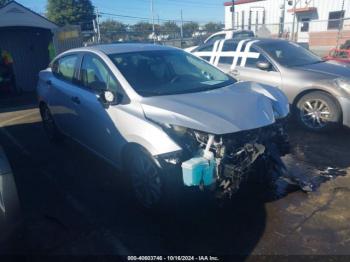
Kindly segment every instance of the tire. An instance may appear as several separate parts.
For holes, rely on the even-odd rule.
[[[340,125],[341,115],[341,110],[338,105],[336,101],[332,96],[327,93],[320,91],[315,91],[306,94],[297,102],[296,107],[296,115],[297,119],[301,126],[310,131],[321,132],[328,131]]]
[[[134,197],[138,204],[143,208],[147,210],[153,210],[157,209],[160,205],[162,201],[163,197],[163,189],[164,185],[162,177],[162,173],[160,169],[151,155],[144,149],[140,147],[135,147],[130,150],[127,155],[125,159],[126,167],[124,168],[127,172]]]
[[[51,113],[49,109],[46,105],[42,105],[41,107],[40,105],[40,112],[44,129],[46,134],[50,141],[55,142],[55,143],[60,142],[63,140],[63,136],[56,125]]]

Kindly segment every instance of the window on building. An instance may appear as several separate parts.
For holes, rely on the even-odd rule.
[[[343,20],[345,13],[345,11],[344,10],[340,11],[330,12],[329,14],[328,29],[338,29],[343,27],[343,22],[342,18]]]
[[[309,32],[309,26],[310,18],[304,18],[300,21],[302,21],[301,32]]]

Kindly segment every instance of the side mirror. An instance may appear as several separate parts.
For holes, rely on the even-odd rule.
[[[261,70],[267,71],[271,69],[272,67],[271,63],[263,61],[258,61],[256,64],[257,68],[259,68]]]
[[[116,94],[108,90],[103,90],[105,91],[100,92],[97,97],[101,104],[106,108],[107,108],[112,105],[116,105],[120,99],[120,98],[115,95]]]
[[[105,102],[105,103],[109,104],[113,104],[116,100],[116,98],[113,92],[107,90],[102,93],[103,99]]]

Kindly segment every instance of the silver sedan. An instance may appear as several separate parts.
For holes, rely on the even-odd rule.
[[[294,110],[294,114],[302,125],[309,130],[318,131],[328,130],[333,127],[341,124],[350,127],[350,68],[325,61],[304,48],[293,42],[276,39],[257,39],[233,40],[222,40],[201,46],[191,52],[208,61],[221,69],[225,72],[230,74],[237,79],[244,81],[254,81],[270,85],[277,86],[287,95],[288,99]]]

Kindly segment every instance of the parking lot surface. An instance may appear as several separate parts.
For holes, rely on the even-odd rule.
[[[305,193],[285,183],[264,190],[258,189],[254,186],[246,188],[232,200],[230,206],[221,207],[212,204],[204,194],[185,195],[176,203],[155,213],[145,212],[134,204],[124,176],[73,142],[68,140],[58,145],[51,144],[46,137],[40,121],[39,112],[35,106],[4,108],[0,114],[0,144],[4,147],[14,172],[20,198],[25,228],[12,252],[30,254],[55,254],[84,255],[93,254],[126,255],[135,254],[144,255],[177,254],[220,255],[239,254],[246,256],[279,254],[283,255],[306,254],[350,254],[350,130],[338,130],[329,135],[308,133],[301,130],[291,121],[288,127],[292,146],[292,153],[284,159],[290,172],[299,177],[312,177],[325,176],[333,178],[321,184],[315,192]]]

